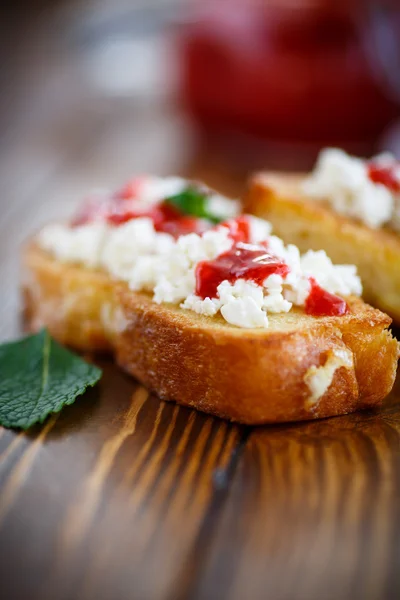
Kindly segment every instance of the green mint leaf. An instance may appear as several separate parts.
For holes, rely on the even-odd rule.
[[[13,427],[26,429],[38,422],[42,423],[50,413],[57,413],[66,405],[72,404],[79,395],[83,394],[87,387],[92,386],[99,380],[102,374],[101,370],[95,366],[89,364],[54,341],[45,329],[36,334],[28,336],[21,340],[0,345],[0,424],[6,427]]]
[[[166,198],[165,202],[169,203],[179,210],[182,214],[207,219],[215,223],[220,223],[223,219],[216,216],[210,213],[207,207],[208,205],[208,197],[209,193],[192,186],[187,188],[182,192],[173,196]]]

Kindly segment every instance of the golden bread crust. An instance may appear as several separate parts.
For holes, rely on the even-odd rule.
[[[387,329],[391,321],[388,316],[370,307],[357,298],[348,299],[351,312],[343,317],[315,318],[296,308],[288,314],[269,315],[270,327],[266,330],[244,330],[229,325],[221,317],[209,318],[168,305],[156,305],[148,294],[131,292],[125,284],[112,281],[106,274],[60,263],[31,243],[25,248],[23,290],[27,323],[33,330],[45,325],[59,341],[83,350],[109,350],[115,352],[118,364],[165,400],[171,400],[222,417],[250,425],[326,417],[350,412],[379,404],[390,391],[394,382],[399,346]],[[316,403],[309,405],[310,390],[306,383],[306,376],[310,368],[324,366],[335,352],[345,353],[351,360],[350,367],[340,366],[334,371],[332,382]]]
[[[394,319],[396,323],[400,323],[400,235],[385,229],[372,229],[349,218],[339,215],[323,202],[307,199],[301,192],[301,183],[304,174],[260,173],[251,179],[249,190],[245,200],[245,211],[271,221],[274,233],[288,243],[293,243],[299,247],[301,251],[325,249],[334,263],[348,263],[356,265],[363,283],[364,299],[368,302],[386,312]]]
[[[81,350],[112,351],[111,334],[107,325],[107,316],[113,313],[115,308],[114,297],[115,284],[105,273],[88,270],[78,266],[61,263],[32,243],[23,250],[22,290],[23,298],[24,318],[29,328],[35,331],[46,326],[52,335],[62,343]]]
[[[240,330],[225,324],[222,320],[218,322],[165,305],[158,306],[145,294],[132,294],[124,285],[120,285],[118,293],[129,325],[122,333],[117,343],[117,362],[160,396],[229,419],[251,425],[325,417],[349,412],[379,404],[392,388],[395,376],[398,353],[398,344],[387,330],[391,319],[357,299],[349,299],[351,314],[344,317],[314,318],[299,311],[291,323],[286,322],[285,315],[270,315],[270,330]],[[310,367],[324,365],[330,352],[339,351],[349,352],[354,362],[351,368],[340,367],[335,371],[332,383],[314,407],[308,407],[309,390],[305,382],[305,375]]]

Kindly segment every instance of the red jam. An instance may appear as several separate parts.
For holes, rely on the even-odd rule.
[[[132,179],[115,193],[115,198],[123,200],[128,200],[136,197],[140,194],[141,188],[148,178],[145,176],[139,176]]]
[[[165,202],[156,204],[147,210],[143,210],[137,203],[137,199],[140,194],[140,189],[146,178],[138,177],[130,182],[114,194],[107,197],[92,197],[87,200],[80,211],[72,222],[72,226],[83,225],[98,220],[117,226],[139,217],[147,217],[152,219],[156,231],[168,233],[176,238],[191,233],[200,234],[210,228],[210,224],[205,220],[181,214],[177,208]]]
[[[192,216],[183,215],[174,207],[167,203],[164,203],[157,206],[147,215],[153,220],[156,231],[161,232],[168,233],[174,237],[177,238],[182,235],[186,235],[190,233],[202,234],[211,227],[206,220],[197,218]]]
[[[234,219],[231,219],[223,223],[224,226],[228,228],[230,232],[230,236],[234,241],[236,243],[242,242],[245,243],[250,243],[250,222],[246,216],[240,216]]]
[[[395,193],[400,192],[400,179],[399,175],[400,169],[400,163],[394,161],[388,164],[384,164],[372,161],[368,165],[368,175],[371,181],[384,185],[391,191]]]
[[[271,274],[277,274],[285,277],[289,271],[289,267],[277,257],[267,252],[263,249],[255,249],[247,247],[245,244],[237,243],[230,250],[211,261],[203,261],[198,264],[196,268],[196,294],[203,299],[218,297],[217,288],[222,281],[227,280],[232,283],[240,278],[253,281],[259,285]]]
[[[310,277],[311,289],[310,293],[306,301],[305,308],[305,313],[315,316],[340,316],[349,312],[349,307],[344,299],[328,292],[319,286],[314,279]]]

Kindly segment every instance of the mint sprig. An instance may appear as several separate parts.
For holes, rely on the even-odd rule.
[[[54,341],[46,330],[42,330],[38,333],[26,337],[21,340],[0,345],[0,424],[6,427],[12,427],[26,429],[38,422],[42,423],[49,414],[58,412],[66,405],[72,404],[78,396],[84,393],[87,388],[95,385],[102,375],[102,371],[94,365],[89,364]]]
[[[170,204],[179,210],[182,214],[199,218],[204,218],[216,223],[220,223],[223,219],[212,214],[208,209],[208,198],[209,194],[193,186],[190,186],[180,193],[169,197],[165,199],[165,202]]]

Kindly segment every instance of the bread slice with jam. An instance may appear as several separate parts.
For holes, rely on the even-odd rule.
[[[260,291],[255,282],[256,274],[267,273],[285,278],[287,273],[272,252],[272,244],[277,242],[270,238],[270,248],[232,239],[232,249],[202,261],[184,266],[185,286],[189,289],[194,268],[197,279],[192,295],[182,303],[167,301],[171,290],[179,290],[181,281],[168,279],[186,261],[173,262],[171,274],[167,270],[154,288],[133,290],[131,273],[126,278],[126,262],[119,263],[120,277],[100,265],[62,259],[43,245],[39,236],[26,246],[23,256],[23,295],[27,325],[34,330],[44,325],[59,341],[81,350],[113,352],[118,364],[163,399],[170,400],[231,420],[252,425],[328,417],[379,405],[392,388],[395,377],[399,347],[388,329],[392,319],[353,296],[339,297],[315,285],[324,293],[310,304],[294,300],[295,283],[285,299],[275,286],[264,290],[262,310],[255,308]],[[208,233],[195,236],[178,237],[166,254],[173,258],[177,248],[187,247],[188,255],[213,238]],[[201,298],[205,277],[219,277],[218,298]],[[150,252],[143,259],[149,270],[166,262]],[[229,238],[233,231],[223,224],[216,229],[225,228],[222,237]],[[250,289],[253,300],[239,294],[240,289]],[[252,280],[236,288],[237,279],[248,277]],[[248,268],[249,255],[253,252],[255,257]],[[257,321],[261,311],[265,321]],[[314,293],[311,283],[308,298]],[[274,305],[271,300],[274,293],[277,299]],[[238,217],[244,224],[247,217]],[[235,264],[235,256],[242,262]]]
[[[245,199],[244,210],[259,217],[266,219],[272,224],[274,232],[286,242],[295,244],[301,251],[323,249],[335,263],[348,263],[355,264],[363,284],[363,299],[389,314],[397,324],[400,324],[400,237],[399,226],[400,204],[400,170],[398,167],[398,190],[392,192],[393,201],[391,214],[388,204],[390,189],[387,196],[374,195],[374,189],[368,189],[365,195],[365,205],[358,197],[358,204],[354,207],[355,190],[348,190],[343,183],[338,193],[342,203],[335,207],[327,197],[328,185],[324,190],[326,197],[308,194],[310,174],[265,172],[256,174],[251,178],[249,189]],[[381,194],[385,184],[377,183],[377,188]],[[340,183],[341,172],[334,174]],[[388,181],[381,173],[379,181]]]

